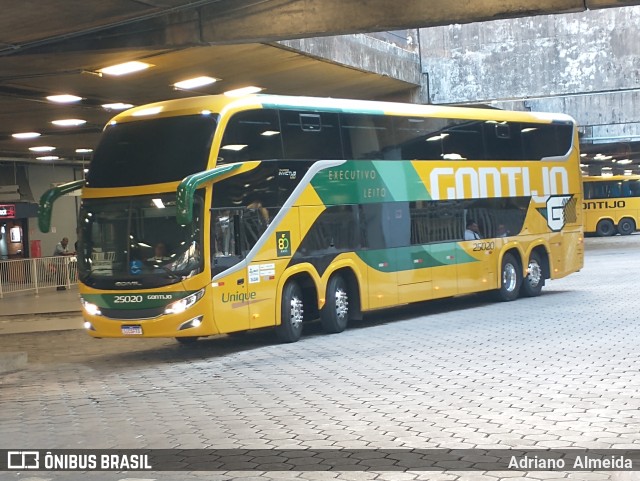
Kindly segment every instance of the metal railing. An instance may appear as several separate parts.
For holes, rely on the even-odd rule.
[[[78,283],[77,260],[76,256],[58,256],[56,257],[49,257],[0,261],[0,299],[10,293],[33,291],[37,295],[41,289],[69,287]]]

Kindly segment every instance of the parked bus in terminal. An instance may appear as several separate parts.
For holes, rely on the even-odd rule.
[[[600,236],[613,236],[616,232],[622,235],[628,235],[636,231],[640,217],[640,175],[617,175],[615,176],[588,176],[583,178],[584,186],[584,227],[585,233],[594,233]]]
[[[117,115],[107,126],[94,153],[86,179],[51,189],[41,199],[40,226],[48,231],[54,198],[82,187],[79,245],[80,289],[87,331],[93,337],[174,337],[185,344],[200,337],[274,326],[280,339],[289,342],[299,339],[304,322],[319,318],[325,332],[339,332],[365,312],[420,301],[491,290],[503,301],[539,294],[547,279],[561,278],[583,266],[582,191],[576,128],[572,119],[564,115],[317,98],[257,95],[236,99],[218,96],[173,100],[135,108]],[[465,241],[467,224],[475,229],[471,239]]]

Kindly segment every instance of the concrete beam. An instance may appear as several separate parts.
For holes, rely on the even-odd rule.
[[[465,1],[437,0],[406,0],[399,3],[386,0],[363,0],[346,2],[342,0],[275,0],[249,5],[247,1],[223,0],[217,4],[202,7],[201,12],[202,40],[207,43],[260,42],[297,38],[436,26],[458,23],[467,23],[508,18],[583,11],[589,8],[617,7],[640,4],[640,1],[616,0],[513,0],[504,1],[484,0]]]
[[[420,59],[418,54],[398,47],[382,40],[366,35],[358,35],[322,37],[288,40],[277,42],[276,46],[282,46],[321,60],[397,79],[417,86],[421,84]]]

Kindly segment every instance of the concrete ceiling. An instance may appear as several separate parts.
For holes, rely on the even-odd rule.
[[[403,95],[416,85],[404,81],[318,60],[275,44],[275,40],[347,33],[378,31],[468,22],[527,15],[580,11],[585,9],[640,4],[640,1],[600,0],[477,0],[471,1],[429,0],[408,0],[393,2],[386,0],[203,0],[103,0],[96,2],[81,0],[22,0],[14,3],[5,0],[0,21],[0,159],[34,159],[27,147],[39,145],[56,146],[54,154],[65,159],[82,159],[75,149],[94,147],[103,124],[115,113],[106,111],[100,106],[105,103],[123,102],[137,105],[158,100],[194,95],[194,93],[174,90],[171,84],[200,74],[221,78],[220,82],[199,90],[196,94],[212,94],[247,85],[258,85],[270,93],[297,94],[359,98],[385,98]],[[155,66],[149,70],[121,77],[98,76],[94,73],[100,68],[129,60],[143,60]],[[62,92],[83,97],[81,102],[65,105],[51,103],[44,97]],[[82,126],[71,128],[55,127],[50,121],[63,118],[81,118],[88,122]],[[14,140],[10,134],[25,131],[40,131],[43,136],[34,140]]]

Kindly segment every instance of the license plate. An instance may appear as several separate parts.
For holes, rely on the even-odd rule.
[[[121,331],[123,335],[141,335],[143,334],[142,327],[138,325],[130,325],[126,326],[121,326]]]

